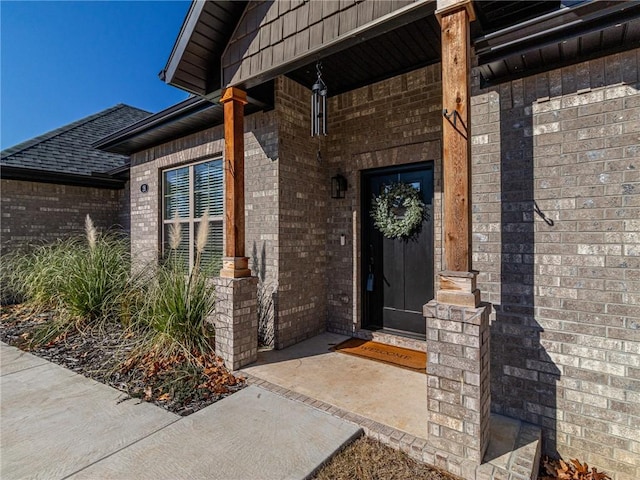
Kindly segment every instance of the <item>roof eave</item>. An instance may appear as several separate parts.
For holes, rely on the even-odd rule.
[[[3,165],[0,167],[0,179],[7,180],[32,181],[33,182],[81,186],[110,189],[123,189],[126,182],[126,179],[112,177],[108,174],[97,173],[90,175],[73,174],[61,172],[32,169]]]
[[[169,58],[164,68],[161,73],[161,79],[168,84],[199,95],[206,93],[204,92],[195,92],[176,81],[175,75],[185,50],[189,43],[193,34],[196,25],[199,20],[205,5],[205,0],[194,0],[191,4]]]
[[[640,1],[633,0],[624,2],[600,1],[583,2],[551,12],[545,15],[510,26],[474,39],[475,52],[478,57],[479,66],[521,55],[532,49],[560,42],[593,31],[601,30],[608,26],[638,17],[640,13]],[[595,52],[594,56],[602,55],[602,52]]]
[[[93,147],[108,152],[129,155],[134,152],[121,148],[127,141],[162,125],[166,125],[199,111],[217,106],[210,100],[200,97],[190,97],[185,100],[116,132],[92,144]]]

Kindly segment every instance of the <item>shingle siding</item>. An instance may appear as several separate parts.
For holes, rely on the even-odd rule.
[[[324,0],[322,1],[298,1],[250,2],[241,18],[222,58],[222,66],[223,86],[241,83],[246,80],[258,76],[271,69],[305,55],[323,46],[348,37],[356,29],[370,23],[383,16],[412,4],[416,0]]]

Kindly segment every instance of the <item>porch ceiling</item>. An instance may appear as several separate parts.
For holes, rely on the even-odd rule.
[[[429,15],[370,39],[356,44],[347,49],[322,58],[322,71],[323,79],[329,88],[329,95],[335,95],[440,61],[440,27],[434,15]],[[310,88],[316,78],[315,61],[286,74],[290,78]]]
[[[602,55],[640,46],[640,1],[618,2],[560,1],[533,2],[511,1],[478,1],[473,4],[479,21],[472,23],[472,35],[482,81],[487,85],[582,61]],[[434,15],[430,15],[358,44],[350,48],[322,58],[323,78],[329,87],[329,95],[335,95],[440,61],[441,37],[440,27]],[[316,77],[315,63],[311,63],[286,74],[301,84],[311,87]]]

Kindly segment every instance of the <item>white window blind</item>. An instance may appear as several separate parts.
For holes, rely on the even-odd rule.
[[[164,179],[165,203],[165,218],[187,218],[190,216],[189,199],[189,167],[177,169],[165,172]]]
[[[223,251],[223,235],[224,189],[222,160],[218,159],[163,171],[163,212],[162,243],[164,256],[176,255],[184,261],[185,268],[194,266],[197,256],[196,244],[197,232],[201,226],[203,213],[208,209],[209,215],[207,244],[200,256],[200,267],[210,269],[215,275],[220,268]],[[172,225],[180,225],[181,238],[177,249],[170,251],[170,244]]]

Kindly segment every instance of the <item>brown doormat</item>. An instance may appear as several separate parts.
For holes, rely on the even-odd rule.
[[[351,338],[339,344],[332,348],[333,350],[394,365],[426,374],[427,353],[404,348],[356,338]]]

